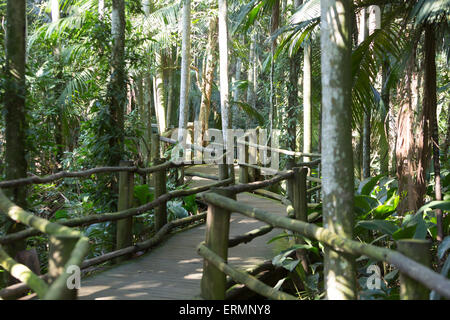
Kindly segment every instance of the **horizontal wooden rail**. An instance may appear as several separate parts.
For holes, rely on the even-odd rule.
[[[101,222],[114,221],[141,214],[156,207],[162,203],[178,197],[182,197],[206,191],[213,187],[218,187],[227,185],[232,182],[232,178],[204,186],[183,190],[177,190],[169,192],[155,199],[151,202],[138,207],[111,213],[96,214],[78,218],[74,218],[69,220],[63,220],[57,223],[67,227],[74,227],[85,226]],[[26,229],[0,238],[0,244],[7,244],[18,240],[37,235],[41,232],[45,232],[46,231],[31,229]],[[0,211],[1,209],[1,201],[0,203]],[[46,219],[41,219],[49,222]]]
[[[272,214],[267,212],[238,202],[226,197],[213,193],[204,193],[202,196],[205,201],[218,207],[223,208],[232,212],[238,212],[250,217],[267,223],[273,226],[287,229],[298,233],[306,237],[317,240],[339,252],[343,252],[355,255],[365,255],[379,261],[385,261],[396,266],[402,272],[421,283],[428,288],[435,291],[446,298],[450,298],[450,280],[415,261],[396,251],[356,241],[342,237],[324,228],[308,223]]]
[[[242,243],[247,243],[251,241],[255,238],[263,235],[268,233],[273,230],[273,226],[269,225],[266,225],[259,228],[250,231],[245,233],[245,234],[229,239],[228,246],[230,248],[238,245]]]
[[[32,184],[43,184],[48,183],[65,178],[78,178],[90,176],[94,174],[105,173],[128,172],[134,172],[141,175],[149,174],[158,171],[170,168],[175,168],[177,167],[195,165],[191,162],[183,162],[177,163],[168,161],[162,164],[147,168],[139,168],[134,166],[128,167],[124,166],[114,167],[100,167],[79,171],[70,172],[68,171],[63,171],[50,175],[44,177],[34,176],[27,178],[23,178],[5,181],[0,181],[0,188],[10,188]]]
[[[199,254],[214,265],[218,269],[224,273],[228,275],[237,282],[246,285],[247,287],[261,295],[271,299],[280,300],[299,300],[293,296],[277,290],[265,284],[254,277],[244,272],[230,266],[219,256],[205,246],[203,242],[198,246],[197,250]]]
[[[226,187],[222,189],[228,190],[234,193],[248,192],[270,186],[280,181],[282,181],[290,178],[294,175],[293,171],[287,171],[279,174],[270,179],[262,181],[253,182],[245,184],[241,184],[233,185]]]
[[[185,176],[187,176],[198,177],[207,179],[212,180],[218,180],[220,179],[216,176],[203,173],[199,172],[185,172]]]
[[[258,148],[260,150],[267,150],[291,156],[304,157],[321,157],[321,154],[317,153],[312,153],[296,152],[294,151],[277,148],[272,147],[264,145],[256,144],[249,142],[243,141],[238,139],[238,144],[246,145],[250,147]]]
[[[81,263],[80,268],[84,269],[122,256],[140,251],[146,250],[158,244],[163,240],[165,235],[175,228],[180,227],[195,222],[206,219],[206,212],[203,212],[196,215],[171,221],[164,227],[157,232],[152,238],[129,247],[113,251],[97,257],[85,260]],[[5,299],[16,296],[23,295],[30,289],[30,286],[25,283],[19,283],[0,290],[0,298]],[[46,274],[39,277],[41,279],[45,281],[49,276]]]
[[[11,202],[0,189],[0,212],[4,214],[15,222],[24,224],[30,227],[34,230],[50,235],[51,242],[57,240],[64,244],[72,241],[77,240],[74,248],[70,251],[62,252],[59,248],[55,249],[54,255],[59,258],[58,262],[61,263],[67,258],[66,268],[71,265],[79,265],[89,249],[89,240],[81,232],[36,216]],[[66,281],[70,275],[65,272],[58,274],[57,270],[57,266],[53,267],[53,274],[57,277],[46,291],[43,290],[43,280],[36,275],[23,265],[19,264],[3,252],[0,256],[0,263],[8,272],[19,280],[25,282],[29,287],[33,289],[40,298],[48,298],[52,299],[61,298],[69,298],[69,295],[73,295],[73,291],[67,289]]]
[[[287,155],[291,156],[304,157],[321,157],[321,154],[317,153],[312,153],[298,152],[277,148],[271,147],[269,146],[256,144],[238,139],[236,144],[245,145],[256,148],[260,150],[267,150]],[[186,144],[186,147],[199,151],[206,151],[210,152],[214,150],[206,147],[199,146],[195,144]],[[166,137],[160,136],[160,140],[167,143],[173,144],[177,144],[178,142],[177,140],[168,138]],[[219,143],[215,142],[211,142],[208,146],[220,147],[224,147],[224,144]]]
[[[1,189],[0,191],[0,212],[4,214],[14,221],[21,223],[27,226],[37,230],[43,233],[56,236],[77,237],[81,237],[82,233],[79,231],[71,229],[66,226],[48,221],[48,220],[38,217],[16,205],[8,199],[5,195]]]

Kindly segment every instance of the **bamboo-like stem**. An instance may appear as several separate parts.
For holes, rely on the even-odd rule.
[[[315,239],[330,247],[335,251],[355,255],[366,255],[374,259],[381,261],[385,261],[396,266],[402,272],[443,296],[450,299],[450,280],[400,253],[392,250],[356,241],[339,236],[328,230],[309,223],[304,222],[269,213],[263,210],[251,207],[242,203],[233,200],[213,193],[205,193],[202,196],[205,201],[213,205],[223,207],[232,212],[238,212],[255,219],[266,222],[274,227],[284,228],[301,234],[306,237]]]
[[[67,279],[71,276],[68,272],[63,272],[52,284],[48,290],[44,298],[46,300],[54,300],[67,299],[70,298],[66,296],[67,290]],[[80,266],[84,258],[89,250],[89,239],[86,237],[81,237],[76,244],[71,254],[70,258],[65,265],[64,270],[66,271],[69,267],[74,266]]]
[[[81,265],[81,270],[113,259],[121,256],[139,251],[146,250],[159,243],[163,240],[165,235],[170,231],[175,228],[204,219],[206,219],[206,212],[203,212],[196,215],[180,219],[174,220],[168,223],[168,227],[160,229],[153,237],[143,242],[137,243],[135,245],[125,248],[107,253],[101,256],[86,260]],[[26,283],[20,283],[15,285],[5,288],[0,291],[0,298],[7,299],[12,296],[23,294],[30,288]],[[45,281],[48,279],[48,273],[39,277]]]
[[[208,261],[214,265],[217,269],[228,275],[232,278],[237,282],[245,285],[252,290],[263,296],[276,300],[298,300],[294,296],[281,292],[265,284],[254,277],[242,271],[240,271],[228,265],[226,261],[209,249],[202,243],[197,247],[198,253]]]
[[[0,265],[14,277],[24,283],[34,291],[40,298],[44,297],[48,290],[48,286],[43,279],[42,279],[34,273],[26,266],[17,262],[6,253],[0,245]]]

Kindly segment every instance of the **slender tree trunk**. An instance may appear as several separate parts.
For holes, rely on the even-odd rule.
[[[166,105],[164,73],[164,67],[165,57],[164,50],[162,49],[155,54],[156,58],[157,70],[155,78],[156,82],[156,87],[157,103],[155,106],[155,110],[160,134],[164,133],[167,129],[166,118]]]
[[[311,43],[307,43],[304,49],[304,56],[303,79],[303,152],[307,153],[311,153],[312,137],[312,84],[311,86],[312,78],[312,74],[311,67],[312,63],[311,56]],[[304,161],[310,161],[310,157],[303,157]]]
[[[448,159],[448,151],[450,144],[450,108],[448,108],[447,111],[448,112],[447,117],[447,131],[444,143],[442,148],[443,160],[444,163],[447,163]]]
[[[219,51],[219,64],[220,86],[221,113],[223,140],[224,144],[226,147],[228,142],[227,135],[227,129],[230,129],[232,121],[231,114],[231,110],[229,104],[229,78],[228,71],[229,73],[228,52],[228,28],[227,5],[227,0],[219,0],[218,4],[219,6],[219,14],[218,25],[219,29],[218,33]],[[227,162],[226,168],[228,168],[228,177],[234,177],[233,163],[228,164]],[[233,156],[232,150],[235,148],[231,150],[226,149]]]
[[[58,65],[57,74],[56,76],[57,80],[57,85],[54,90],[55,94],[56,114],[54,121],[55,129],[55,140],[57,152],[56,155],[56,162],[61,164],[65,147],[63,124],[63,104],[57,99],[57,95],[61,94],[62,88],[61,84],[62,78],[62,67],[60,59],[60,52],[59,43],[53,48],[54,55]],[[57,23],[60,19],[59,0],[51,0],[51,15],[53,23]]]
[[[296,151],[296,139],[297,135],[296,128],[297,125],[296,120],[298,116],[297,111],[299,107],[298,86],[300,66],[301,52],[300,49],[296,54],[289,58],[289,81],[287,84],[288,97],[287,120],[287,147],[289,150]],[[288,169],[292,169],[295,165],[295,157],[289,156],[287,160],[286,167]],[[287,193],[290,198],[292,195],[292,183],[287,183]],[[294,6],[293,11],[295,12],[299,5],[300,6],[302,1],[294,1]]]
[[[254,29],[251,33],[250,42],[249,59],[247,79],[248,80],[247,97],[247,103],[254,108],[255,108],[256,103],[256,99],[255,95],[256,93],[254,89],[255,77],[255,72],[254,72],[256,64],[256,32]]]
[[[383,105],[381,115],[383,123],[383,132],[380,138],[380,171],[382,175],[389,175],[389,129],[390,123],[389,118],[390,98],[389,89],[386,88],[386,83],[389,70],[389,65],[388,61],[384,61],[382,68],[382,81],[381,98]]]
[[[27,128],[25,103],[26,91],[25,75],[26,55],[26,0],[8,0],[7,2],[5,43],[6,41],[5,56],[6,54],[4,97],[4,106],[5,140],[6,140],[5,151],[6,180],[11,180],[27,177],[26,144],[26,126]],[[26,207],[26,187],[19,187],[7,190],[7,194],[11,200],[19,206]],[[6,250],[13,257],[20,251],[26,248],[26,241],[18,241],[7,246]],[[9,220],[6,226],[6,233],[9,234],[23,230],[24,226]],[[1,281],[6,284],[8,278],[4,272],[5,276]]]
[[[208,130],[208,122],[210,113],[210,109],[212,88],[214,77],[214,72],[216,65],[217,58],[216,51],[217,43],[217,39],[218,17],[211,17],[209,23],[209,31],[208,42],[206,50],[206,65],[204,68],[205,72],[203,77],[201,103],[200,105],[199,120],[201,124],[201,131],[200,140],[203,144],[206,142],[204,138],[207,130]]]
[[[277,126],[276,122],[277,122],[276,94],[275,76],[274,61],[274,56],[277,44],[276,38],[274,38],[271,43],[271,59],[270,82],[270,108],[269,112],[270,132],[272,132],[273,128]],[[275,0],[272,7],[271,24],[271,35],[273,35],[276,31],[278,29],[280,16],[280,0]]]
[[[351,140],[351,16],[352,4],[348,1],[342,0],[321,0],[321,7],[322,95],[322,136],[326,144],[322,145],[323,205],[323,222],[325,227],[337,234],[351,239],[353,228],[353,195],[354,191],[353,168],[353,160]],[[328,299],[356,299],[356,269],[354,257],[326,248],[325,252],[324,269],[326,294]]]
[[[127,96],[126,85],[126,79],[124,67],[124,55],[125,33],[125,6],[123,0],[112,0],[112,13],[111,17],[113,45],[112,49],[111,70],[111,75],[109,87],[110,113],[111,127],[113,131],[109,142],[110,148],[110,154],[109,165],[118,166],[121,159],[124,147],[123,145],[124,137],[124,107],[126,103]]]
[[[370,177],[370,158],[371,150],[370,141],[371,135],[370,137],[371,131],[371,111],[369,106],[366,106],[363,118],[362,157],[362,176],[364,179]],[[361,33],[362,35],[361,42],[364,42],[368,38],[369,34],[368,13],[369,13],[367,9],[362,10],[361,25]]]
[[[424,87],[424,109],[428,109],[431,120],[431,141],[433,149],[433,158],[435,181],[435,200],[442,200],[441,182],[439,152],[439,139],[437,119],[436,75],[436,64],[435,60],[436,54],[436,48],[435,29],[434,25],[427,25],[425,28],[425,59],[424,64],[425,64]],[[443,221],[442,210],[438,209],[436,211],[437,225],[437,240],[442,241],[444,237],[443,226]]]
[[[189,92],[190,82],[190,59],[191,61],[190,51],[190,0],[183,0],[182,18],[182,53],[181,72],[180,95],[179,120],[179,132],[178,139],[180,142],[183,138],[184,131],[187,127],[189,106],[188,103]]]

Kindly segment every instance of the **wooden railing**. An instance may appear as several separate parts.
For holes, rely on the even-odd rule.
[[[23,282],[0,290],[0,297],[4,299],[23,295],[30,289],[36,293],[39,298],[48,299],[74,299],[78,296],[76,289],[68,289],[66,283],[69,275],[66,271],[68,267],[73,265],[85,268],[114,259],[120,261],[129,258],[132,253],[149,249],[158,243],[174,228],[207,219],[207,212],[185,218],[167,222],[166,204],[170,199],[196,194],[202,198],[203,193],[213,188],[223,187],[234,183],[234,178],[224,173],[223,166],[219,165],[219,181],[205,186],[167,192],[166,187],[167,170],[174,168],[180,169],[184,182],[184,167],[196,164],[190,161],[178,163],[156,158],[151,168],[138,168],[128,161],[122,161],[119,167],[104,167],[72,172],[64,171],[43,177],[34,176],[25,178],[0,182],[0,208],[0,212],[19,223],[24,224],[30,228],[0,238],[0,245],[7,245],[43,233],[49,235],[50,252],[48,273],[42,276],[38,276],[25,266],[16,262],[0,247],[0,265],[14,277]],[[79,218],[63,219],[55,223],[37,217],[12,203],[3,193],[1,189],[20,187],[32,184],[44,184],[67,178],[80,178],[103,173],[119,173],[119,195],[117,212],[87,215]],[[116,250],[88,260],[83,260],[89,248],[88,238],[74,228],[108,221],[117,221]],[[152,173],[154,179],[155,199],[151,202],[132,209],[134,182],[134,174],[145,176]],[[133,217],[155,208],[155,236],[145,241],[133,244]],[[277,171],[275,176],[270,180],[226,187],[225,192],[233,193],[257,190],[281,181],[296,174],[295,171]],[[251,240],[272,230],[272,226],[265,226],[232,239],[226,239],[228,248]],[[240,163],[240,177],[248,183],[249,169],[261,171],[265,168]],[[188,174],[214,180],[218,180],[215,176],[195,172]],[[202,151],[211,150],[194,144],[186,146],[193,150]],[[174,140],[162,137],[153,140],[174,144]],[[265,147],[246,143],[244,148],[247,155],[250,147]],[[319,159],[305,165],[318,165]],[[294,196],[294,207],[300,203]],[[289,151],[284,150],[286,154],[291,155]],[[297,153],[293,156],[305,156]],[[319,156],[316,154],[307,154],[311,156]],[[316,189],[304,190],[308,192]],[[58,257],[57,261],[51,257]]]
[[[262,282],[250,274],[234,268],[227,263],[229,239],[228,241],[230,213],[238,213],[267,223],[266,229],[277,228],[282,228],[311,239],[315,239],[333,250],[342,254],[350,254],[356,256],[364,255],[379,261],[384,261],[397,267],[400,271],[401,291],[401,299],[423,299],[428,297],[418,293],[418,288],[422,286],[435,291],[443,297],[450,298],[450,280],[417,261],[420,249],[424,247],[424,242],[416,240],[404,240],[397,243],[400,252],[341,237],[330,231],[311,223],[317,217],[307,216],[307,167],[297,168],[281,173],[268,180],[212,189],[200,197],[208,204],[206,239],[198,247],[198,252],[204,259],[204,265],[201,286],[201,294],[204,299],[225,299],[227,287],[226,276],[259,294],[270,299],[298,299],[292,295],[276,290]],[[292,201],[284,199],[288,204],[292,203],[294,214],[289,217],[285,217],[246,205],[235,200],[237,193],[255,191],[283,180],[291,180],[293,187]]]
[[[49,183],[64,178],[74,178],[88,177],[94,174],[119,172],[119,187],[118,212],[88,215],[78,218],[60,220],[57,224],[38,217],[13,204],[0,189],[0,212],[4,214],[16,222],[24,224],[30,228],[0,238],[0,245],[6,245],[43,233],[49,235],[49,261],[48,274],[39,277],[27,267],[14,261],[0,246],[0,265],[14,277],[23,282],[0,290],[0,297],[4,299],[23,295],[30,289],[34,291],[40,299],[75,299],[77,295],[76,289],[67,289],[66,282],[69,275],[66,271],[69,266],[73,265],[85,268],[114,259],[120,261],[129,258],[131,254],[138,251],[146,250],[158,244],[172,229],[206,219],[206,213],[202,213],[185,218],[167,222],[166,204],[170,199],[196,194],[200,194],[214,187],[226,186],[231,183],[231,178],[204,186],[166,192],[167,169],[193,165],[187,162],[177,164],[163,159],[155,159],[156,166],[148,168],[137,168],[128,161],[122,161],[119,167],[104,167],[74,172],[61,172],[44,177],[33,177],[0,182],[0,188],[9,188],[33,184]],[[117,221],[116,250],[88,260],[83,260],[89,248],[88,238],[74,228],[108,221]],[[155,194],[155,200],[138,207],[132,208],[135,173],[141,175],[153,174]],[[155,228],[156,234],[151,238],[142,242],[133,244],[133,217],[155,208]]]

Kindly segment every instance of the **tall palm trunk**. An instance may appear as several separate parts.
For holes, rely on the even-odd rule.
[[[435,185],[435,197],[439,202],[442,198],[440,168],[439,151],[439,140],[437,120],[436,75],[436,64],[435,60],[436,54],[436,43],[434,25],[429,24],[425,28],[425,59],[424,63],[425,65],[424,88],[424,100],[423,104],[425,109],[429,111],[430,122],[431,126],[431,141],[433,149],[433,157]],[[444,239],[442,210],[438,209],[436,211],[437,225],[437,240],[442,241]]]
[[[310,42],[305,45],[304,51],[304,56],[303,79],[303,152],[307,153],[311,153],[312,137],[312,84],[311,86],[312,78],[312,74],[311,67],[312,63],[311,56],[311,44]],[[310,157],[303,157],[304,161],[310,161]]]
[[[208,42],[206,50],[206,63],[202,86],[202,92],[200,108],[199,115],[199,120],[201,124],[201,134],[199,138],[202,144],[206,142],[204,138],[206,133],[208,129],[208,123],[210,112],[210,108],[212,88],[214,77],[214,72],[216,65],[217,56],[216,55],[217,37],[218,17],[211,17],[209,23],[209,29]]]
[[[363,119],[362,150],[362,177],[366,178],[370,177],[370,158],[371,150],[370,141],[371,135],[370,137],[371,131],[371,110],[369,106],[367,106],[364,111]],[[364,42],[368,38],[369,32],[368,13],[368,9],[362,9],[361,26],[361,42]]]
[[[247,95],[247,103],[255,109],[256,103],[256,93],[255,89],[256,77],[256,71],[255,73],[256,67],[256,32],[254,29],[251,33],[250,39],[249,62],[248,67],[247,78],[248,82]]]
[[[166,131],[167,127],[166,120],[166,105],[164,73],[164,69],[165,55],[162,49],[158,52],[156,52],[156,60],[157,70],[155,78],[155,87],[157,100],[157,104],[155,106],[155,111],[158,125],[160,134]]]
[[[229,104],[229,79],[228,74],[229,70],[228,57],[228,31],[227,4],[227,0],[219,0],[219,15],[218,24],[219,30],[218,34],[219,50],[219,62],[220,84],[221,115],[223,139],[224,144],[226,147],[228,142],[227,135],[227,129],[231,129],[231,112]],[[233,177],[235,171],[230,169],[233,167],[227,165],[224,167],[229,169],[227,175]],[[232,151],[227,149],[228,153]]]
[[[387,61],[384,61],[382,68],[382,81],[381,98],[383,105],[381,115],[383,123],[383,132],[380,138],[380,170],[381,174],[385,175],[389,175],[389,123],[390,123],[389,119],[390,97],[389,90],[386,86],[389,65]]]
[[[323,205],[323,222],[325,227],[331,231],[348,238],[352,238],[353,224],[353,194],[354,190],[353,169],[353,161],[351,139],[351,9],[351,2],[344,0],[321,0],[321,14],[322,90],[322,137],[326,143],[322,145]],[[354,256],[336,252],[329,248],[325,248],[324,270],[326,294],[328,299],[356,299],[356,269]]]
[[[26,94],[25,72],[26,58],[26,0],[7,0],[6,34],[5,38],[6,46],[5,50],[6,56],[4,98],[4,108],[5,138],[6,142],[5,151],[6,179],[10,180],[27,177],[26,145],[26,129],[27,125],[26,118],[25,100]],[[26,187],[19,187],[7,190],[7,194],[13,202],[22,207],[26,207]],[[26,248],[26,241],[18,241],[9,245],[6,249],[13,258],[16,253]],[[22,224],[15,223],[9,220],[6,226],[6,233],[13,233],[24,229]],[[4,277],[2,282],[6,282],[8,277]]]
[[[274,38],[271,43],[271,58],[270,81],[270,108],[269,112],[270,132],[272,132],[273,128],[276,127],[277,118],[276,97],[275,75],[274,62],[274,57],[275,51],[277,44],[276,38]],[[280,0],[275,0],[272,7],[271,24],[271,35],[273,35],[276,31],[278,29],[280,16]]]
[[[123,0],[112,0],[112,13],[111,18],[113,42],[111,64],[111,74],[109,86],[110,112],[111,128],[114,130],[109,141],[110,149],[109,165],[118,166],[122,156],[123,151],[124,131],[124,107],[126,103],[127,94],[126,87],[126,82],[124,66],[125,23],[125,6]]]
[[[55,130],[55,141],[57,150],[56,157],[56,162],[59,163],[62,161],[64,150],[65,140],[64,142],[63,123],[63,119],[64,115],[63,110],[63,106],[58,99],[55,99],[56,109],[56,115],[54,120]],[[51,15],[53,23],[57,23],[60,19],[59,0],[51,0]],[[58,43],[53,50],[55,58],[57,62],[58,68],[56,76],[59,82],[61,81],[62,75],[62,66],[60,60],[60,49]],[[56,95],[60,94],[62,89],[60,83],[58,83],[54,91],[55,91]]]
[[[191,58],[190,53],[190,0],[184,0],[183,2],[182,17],[182,53],[181,72],[180,95],[179,120],[179,131],[178,140],[180,141],[183,139],[184,131],[187,127],[189,106],[188,107],[188,102],[190,82],[190,62]]]

